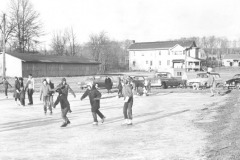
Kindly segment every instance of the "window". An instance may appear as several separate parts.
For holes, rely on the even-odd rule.
[[[148,61],[146,61],[146,64],[148,64]]]
[[[161,61],[159,61],[159,65],[161,65]]]
[[[153,64],[151,60],[150,63],[151,67]]]
[[[170,65],[170,60],[167,60],[167,65]]]
[[[161,55],[161,51],[159,51],[159,55]]]
[[[136,64],[135,60],[134,62],[133,60],[133,66],[137,65]]]
[[[182,76],[182,72],[177,72],[177,76]]]

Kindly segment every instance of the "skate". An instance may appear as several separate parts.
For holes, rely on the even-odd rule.
[[[127,125],[132,125],[132,121],[133,120],[129,119],[128,118]]]
[[[92,125],[96,125],[94,126],[98,125],[98,122],[93,122]]]
[[[128,121],[128,119],[125,119],[123,123],[122,121],[122,125],[127,125]]]

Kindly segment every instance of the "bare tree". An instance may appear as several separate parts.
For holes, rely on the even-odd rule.
[[[9,11],[9,15],[11,23],[10,23],[13,27],[11,30],[11,26],[9,29],[11,34],[14,39],[12,40],[17,42],[17,47],[21,52],[30,51],[30,50],[33,45],[37,40],[35,39],[39,37],[43,34],[42,29],[42,24],[39,20],[40,15],[38,12],[34,10],[33,5],[28,1],[30,0],[11,0]]]
[[[62,32],[55,32],[53,35],[51,43],[52,51],[53,49],[54,54],[61,55],[61,56],[66,54],[67,46],[66,47],[67,41],[66,35],[62,34]]]
[[[109,39],[104,31],[99,34],[94,34],[90,35],[90,37],[89,48],[91,49],[91,53],[94,59],[95,60],[101,62],[100,71],[100,72],[104,72],[106,71],[107,59],[107,49],[109,41]]]
[[[70,29],[66,29],[65,31],[65,35],[67,39],[67,43],[69,44],[69,47],[68,47],[70,51],[69,55],[71,56],[75,56],[77,54],[76,49],[77,47],[76,46],[78,45],[76,41],[76,33],[74,32],[72,26]]]

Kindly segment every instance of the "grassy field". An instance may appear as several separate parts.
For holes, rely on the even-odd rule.
[[[214,71],[220,73],[220,74],[224,81],[225,81],[231,78],[236,74],[240,73],[240,68],[236,67],[226,67],[222,68],[215,68]],[[89,77],[87,76],[80,76],[78,77],[67,77],[67,82],[76,93],[81,92],[83,92],[82,91],[77,83],[83,81]],[[145,72],[122,72],[118,74],[139,75],[149,76],[153,73]],[[41,78],[35,78],[35,87],[37,92],[38,92],[42,81],[45,77]],[[62,77],[50,77],[50,78],[55,85],[58,85],[61,81]],[[198,72],[188,72],[187,74],[189,79],[195,78]],[[14,84],[14,79],[12,78],[8,78],[9,83],[13,86]],[[0,87],[0,92],[4,92],[2,84]],[[9,92],[13,92],[13,88],[9,88]],[[24,78],[24,84],[26,84],[27,78]]]

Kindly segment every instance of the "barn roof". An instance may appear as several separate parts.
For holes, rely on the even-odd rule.
[[[196,45],[194,41],[159,41],[157,42],[146,42],[134,43],[127,49],[132,50],[137,50],[154,49],[168,49],[173,47],[178,44],[183,47],[187,47],[188,48],[192,47],[196,47]]]
[[[240,60],[240,54],[226,54],[223,59],[231,59]]]
[[[42,63],[40,62],[47,63],[62,63],[79,64],[100,64],[100,63],[93,60],[91,60],[82,56],[81,57],[71,56],[65,56],[47,55],[35,54],[17,53],[6,53],[17,58],[21,59],[22,61],[29,62],[37,62]]]

